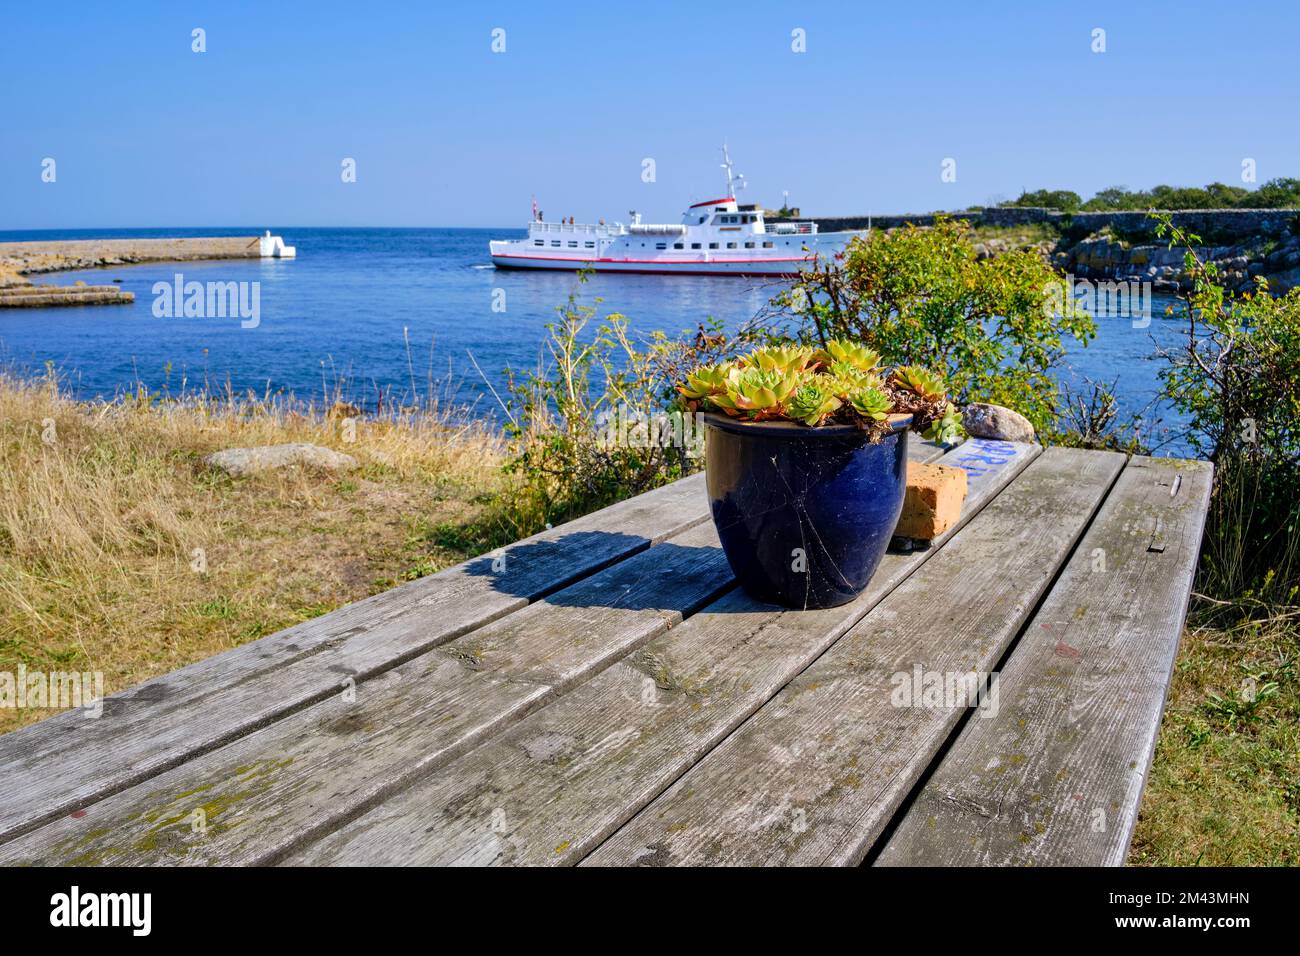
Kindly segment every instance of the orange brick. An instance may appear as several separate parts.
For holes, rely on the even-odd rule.
[[[905,498],[902,513],[894,535],[920,540],[932,540],[954,525],[960,517],[961,508],[967,493],[967,474],[963,469],[947,466],[909,462]]]

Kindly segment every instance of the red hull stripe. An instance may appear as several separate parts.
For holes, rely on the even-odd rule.
[[[744,270],[684,270],[676,268],[641,268],[603,269],[589,263],[596,271],[616,272],[622,274],[669,275],[686,276],[726,276],[738,278],[759,276],[768,278],[779,277],[793,277],[800,274],[798,270],[774,272],[756,272]],[[557,269],[498,262],[495,268],[509,270],[562,271]]]
[[[726,198],[718,199],[694,204],[688,208],[698,208],[706,206],[731,202],[735,202],[735,197],[730,197]]]
[[[492,253],[493,259],[515,259],[569,262],[577,264],[590,263],[608,263],[651,264],[660,266],[671,265],[702,265],[747,264],[793,262],[805,262],[812,258],[812,256],[750,259],[717,259],[706,262],[654,259],[635,259],[589,258],[502,254]]]

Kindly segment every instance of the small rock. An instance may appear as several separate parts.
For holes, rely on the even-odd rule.
[[[266,470],[301,464],[332,471],[345,471],[357,467],[357,460],[351,456],[324,447],[306,443],[288,443],[277,445],[227,449],[205,456],[204,462],[233,476],[244,477]]]
[[[1003,406],[985,403],[973,403],[965,408],[963,414],[963,424],[967,432],[974,437],[1020,442],[1032,442],[1036,439],[1033,425],[1023,415]]]

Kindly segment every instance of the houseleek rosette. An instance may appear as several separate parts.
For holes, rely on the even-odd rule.
[[[833,338],[818,349],[795,345],[763,348],[729,362],[702,366],[690,372],[677,389],[690,411],[713,411],[746,421],[784,420],[814,427],[837,424],[856,424],[875,442],[889,431],[892,414],[912,415],[912,428],[924,431],[926,437],[952,442],[961,434],[958,412],[948,401],[943,376],[917,365],[889,369],[880,367],[880,355],[860,343]]]

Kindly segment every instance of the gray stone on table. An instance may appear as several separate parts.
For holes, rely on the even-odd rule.
[[[331,471],[346,471],[355,468],[358,463],[354,457],[320,446],[308,443],[287,443],[276,445],[226,449],[206,456],[203,461],[210,466],[236,477],[244,477],[264,471],[296,465],[305,465]]]
[[[986,403],[972,403],[963,410],[963,426],[970,435],[980,438],[1020,442],[1034,442],[1036,437],[1033,425],[1023,415],[1003,406]]]

